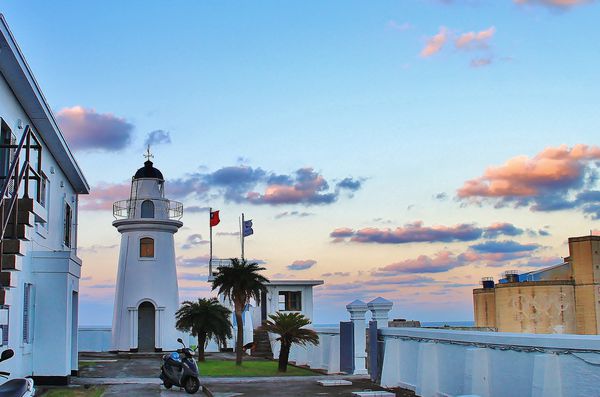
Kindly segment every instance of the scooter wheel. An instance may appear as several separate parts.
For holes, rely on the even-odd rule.
[[[189,394],[194,394],[199,390],[200,386],[199,379],[195,377],[188,377],[185,383],[184,387],[185,391]]]
[[[171,389],[173,385],[172,383],[166,380],[163,383],[164,387],[167,389]]]

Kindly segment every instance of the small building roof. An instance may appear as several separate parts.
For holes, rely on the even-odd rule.
[[[298,285],[315,286],[324,284],[324,280],[271,280],[266,284],[269,286],[275,286],[294,285]]]
[[[65,140],[50,108],[13,35],[9,28],[4,16],[0,13],[0,45],[2,52],[0,59],[0,72],[8,84],[27,115],[33,124],[33,128],[37,131],[76,192],[80,194],[89,194],[90,187]]]

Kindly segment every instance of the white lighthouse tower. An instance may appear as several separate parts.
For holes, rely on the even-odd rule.
[[[177,338],[181,336],[175,327],[175,313],[179,306],[179,302],[174,245],[174,235],[183,224],[180,220],[183,214],[183,207],[181,203],[169,200],[164,197],[164,179],[162,173],[152,165],[149,152],[148,159],[132,178],[130,199],[114,203],[113,212],[116,218],[113,224],[121,234],[121,240],[112,331],[112,351],[151,351],[174,350],[178,347]]]

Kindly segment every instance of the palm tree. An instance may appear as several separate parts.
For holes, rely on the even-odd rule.
[[[197,302],[185,301],[176,313],[176,328],[181,331],[189,332],[194,336],[198,338],[199,361],[205,361],[205,356],[204,352],[207,342],[213,338],[220,344],[226,343],[227,339],[232,337],[232,325],[230,319],[231,311],[219,303],[216,298],[199,298]]]
[[[271,315],[263,326],[266,331],[280,335],[278,339],[281,344],[278,363],[278,372],[286,372],[288,363],[291,346],[295,343],[304,346],[308,344],[319,345],[319,339],[317,334],[313,329],[302,328],[312,323],[309,319],[300,313],[291,312],[287,313],[278,312]]]
[[[247,263],[247,261],[242,259],[241,261],[236,258],[231,258],[231,266],[222,266],[217,268],[218,272],[213,281],[212,290],[218,289],[218,293],[233,303],[237,327],[236,350],[236,365],[242,365],[243,327],[242,313],[245,307],[250,301],[251,297],[260,302],[260,295],[266,293],[266,284],[270,281],[258,272],[266,269],[258,266],[256,263]]]

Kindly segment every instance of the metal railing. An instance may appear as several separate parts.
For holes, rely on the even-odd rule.
[[[232,260],[230,259],[218,259],[214,258],[209,260],[209,270],[208,281],[212,281],[217,274],[218,272],[217,268],[221,267],[228,267],[232,266]]]
[[[19,144],[0,144],[0,150],[5,150],[16,149],[14,156],[8,168],[7,174],[0,176],[2,183],[0,193],[0,242],[3,242],[8,225],[12,222],[12,237],[17,239],[18,223],[18,202],[21,183],[25,180],[23,191],[23,198],[29,198],[29,181],[34,180],[37,182],[35,196],[36,201],[40,202],[42,193],[41,184],[41,179],[42,147],[40,141],[28,124],[21,138]],[[35,169],[31,164],[31,150],[37,150],[37,163]],[[0,244],[0,258],[4,251],[4,244]],[[0,259],[0,272],[2,269],[2,264]],[[22,159],[23,151],[24,149],[24,159]]]
[[[142,198],[138,199],[121,200],[113,203],[113,216],[117,219],[132,219],[137,217],[136,214],[137,209],[145,201],[151,201],[153,204],[153,217],[148,217],[148,219],[181,219],[183,215],[183,205],[181,202],[173,201],[166,199],[161,199]]]

